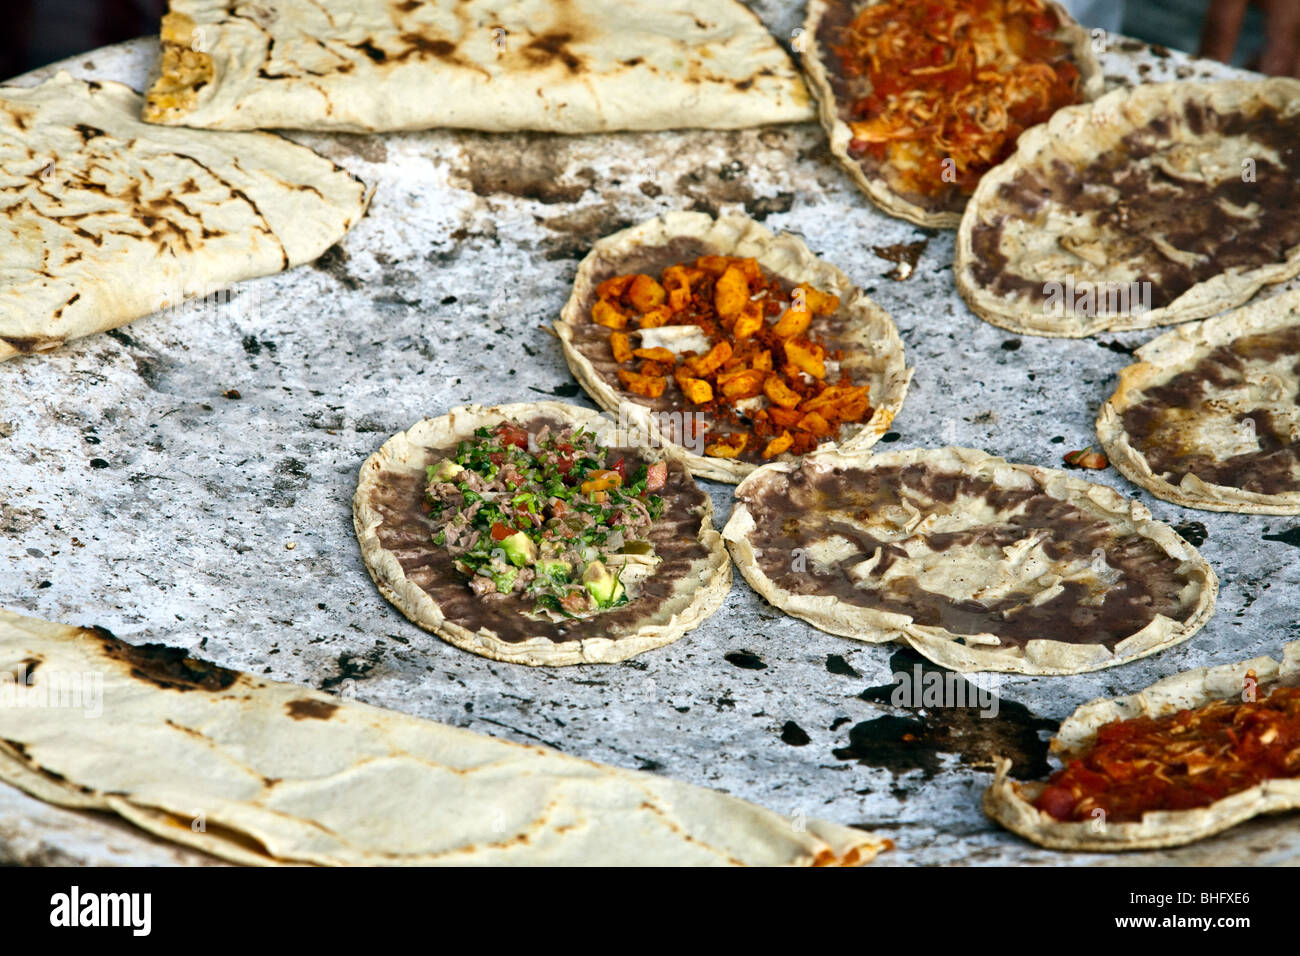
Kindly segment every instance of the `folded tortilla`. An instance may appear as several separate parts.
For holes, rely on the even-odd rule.
[[[374,131],[451,127],[492,131],[537,130],[567,133],[684,128],[735,128],[815,119],[811,98],[794,65],[752,11],[734,0],[406,0],[264,0],[254,4],[221,0],[171,0],[161,28],[162,58],[143,118],[149,122],[226,129],[281,128]]]
[[[55,348],[67,340],[110,329],[192,298],[211,295],[240,280],[274,273],[312,260],[340,239],[364,212],[367,187],[349,173],[310,150],[268,133],[226,134],[152,126],[139,121],[142,97],[121,83],[77,80],[63,73],[33,88],[0,87],[0,359]]]
[[[723,865],[852,865],[866,863],[889,843],[847,826],[783,816],[721,793],[648,774],[605,766],[540,747],[516,744],[212,665],[160,644],[128,645],[101,628],[76,628],[0,610],[0,778],[39,798],[67,807],[110,810],[158,836],[246,864],[391,865]]]

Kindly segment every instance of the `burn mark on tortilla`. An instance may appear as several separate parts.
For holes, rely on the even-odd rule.
[[[543,68],[558,60],[572,74],[580,73],[584,64],[584,59],[570,50],[568,45],[575,40],[574,34],[567,31],[551,31],[532,40],[521,51],[528,63],[535,68]]]
[[[919,771],[926,780],[940,772],[943,754],[953,754],[966,766],[990,771],[999,755],[1012,759],[1012,775],[1018,779],[1039,779],[1049,774],[1047,733],[1056,732],[1059,723],[1036,715],[1021,703],[993,697],[985,711],[978,706],[980,690],[956,673],[936,666],[909,648],[896,651],[890,658],[891,672],[913,682],[919,667],[922,681],[940,679],[955,692],[947,703],[964,702],[965,706],[921,707],[914,697],[922,688],[914,688],[911,706],[898,706],[907,716],[891,714],[856,723],[849,731],[848,745],[832,750],[835,758],[887,769],[896,775]],[[869,687],[859,695],[862,700],[893,705],[899,683]],[[997,716],[991,714],[994,703]]]
[[[8,345],[18,353],[29,354],[51,350],[63,344],[63,338],[48,336],[0,336],[0,341]]]
[[[368,38],[359,43],[349,45],[354,49],[362,53],[375,63],[383,63],[387,61],[388,55],[385,51],[377,46]]]
[[[85,631],[98,639],[106,656],[128,666],[131,676],[164,689],[183,691],[196,690],[219,691],[231,687],[240,676],[239,672],[190,656],[188,651],[158,643],[131,645],[119,639],[106,629],[96,626]]]
[[[295,720],[311,719],[318,720],[328,720],[339,709],[339,705],[330,702],[307,698],[303,698],[287,702],[286,709],[288,716]]]

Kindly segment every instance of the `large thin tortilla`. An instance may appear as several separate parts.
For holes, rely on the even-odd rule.
[[[1300,79],[1274,78],[1258,81],[1148,84],[1112,92],[1090,104],[1061,109],[1047,122],[1022,134],[1015,155],[983,177],[965,212],[958,232],[954,271],[959,291],[977,316],[1014,332],[1079,338],[1105,330],[1134,330],[1202,318],[1243,303],[1262,287],[1300,274],[1300,219],[1293,214],[1300,195]]]
[[[633,394],[621,388],[606,329],[591,322],[597,284],[612,276],[638,271],[658,276],[663,268],[704,255],[752,257],[769,273],[792,285],[804,282],[841,298],[840,307],[831,316],[817,316],[810,328],[831,350],[843,351],[840,367],[857,385],[868,384],[872,416],[862,423],[841,425],[842,440],[819,445],[848,452],[868,449],[888,431],[905,398],[913,370],[906,366],[901,338],[890,316],[861,291],[839,268],[815,256],[798,236],[786,233],[775,235],[744,215],[728,215],[715,219],[703,213],[675,212],[599,239],[579,266],[572,292],[555,326],[571,371],[594,401],[605,410],[623,416],[667,442],[671,438],[661,415],[698,414],[672,383],[657,401]],[[708,456],[682,447],[694,475],[734,484],[763,463],[754,449],[735,459]],[[711,428],[718,420],[706,411],[701,414]],[[787,452],[775,460],[793,460]],[[723,432],[732,430],[726,424],[717,426]]]
[[[63,72],[35,88],[0,88],[0,270],[0,359],[55,348],[65,341],[118,326],[192,297],[211,295],[234,281],[270,274],[312,260],[341,237],[364,212],[367,188],[355,177],[310,150],[268,133],[226,134],[160,128],[139,122],[140,96],[119,83],[76,80]]]
[[[927,227],[952,229],[959,225],[966,199],[958,195],[926,196],[899,187],[892,182],[889,168],[866,158],[855,158],[848,153],[852,132],[848,124],[850,85],[828,44],[835,32],[845,26],[866,6],[893,0],[810,0],[801,38],[803,66],[819,105],[820,120],[828,135],[831,152],[859,188],[880,208],[890,214]],[[1080,93],[1085,102],[1101,94],[1103,82],[1101,68],[1091,48],[1091,37],[1060,4],[1050,0],[1047,4],[1058,17],[1060,26],[1053,36],[1071,49],[1071,60],[1080,71]]]
[[[153,834],[239,863],[345,865],[851,865],[866,863],[889,842],[834,823],[793,821],[730,796],[645,773],[616,769],[535,746],[520,745],[218,667],[159,644],[131,646],[101,629],[75,628],[0,610],[0,779],[61,807],[109,810]]]
[[[773,606],[830,633],[870,642],[903,641],[939,665],[962,671],[988,670],[1041,675],[1072,674],[1111,666],[1161,651],[1192,636],[1213,613],[1218,578],[1197,551],[1135,501],[1061,471],[1016,464],[968,448],[909,450],[872,455],[819,452],[798,463],[778,463],[758,469],[737,487],[735,507],[722,533],[743,576]]]
[[[163,23],[160,73],[148,93],[146,121],[221,129],[284,128],[372,131],[450,127],[493,131],[536,130],[566,133],[683,128],[731,128],[813,120],[812,100],[791,60],[750,10],[734,0],[467,0],[398,3],[389,0],[281,0],[232,4],[222,0],[171,0]]]
[[[388,440],[362,467],[354,502],[354,522],[366,566],[382,594],[415,623],[459,647],[496,660],[533,665],[560,665],[615,662],[675,641],[718,609],[732,584],[731,564],[719,534],[712,526],[712,501],[697,485],[674,448],[626,448],[627,435],[596,411],[550,401],[490,407],[468,406],[420,423]],[[523,596],[490,604],[475,598],[443,549],[431,543],[432,531],[423,516],[426,466],[454,451],[456,444],[481,427],[494,427],[506,419],[535,424],[571,425],[595,430],[599,443],[621,450],[631,464],[640,456],[666,459],[670,468],[663,513],[652,526],[650,539],[660,560],[650,572],[625,577],[630,603],[575,622],[556,623],[524,616],[532,607]]]
[[[1110,823],[1100,819],[1086,822],[1062,822],[1032,806],[1043,783],[1015,783],[1008,776],[1012,761],[1000,758],[993,785],[984,794],[983,805],[987,814],[1006,828],[1039,845],[1055,849],[1089,851],[1116,851],[1180,846],[1208,837],[1257,816],[1300,808],[1300,778],[1273,779],[1198,809],[1147,812],[1139,822]],[[1114,721],[1142,717],[1156,717],[1242,694],[1247,671],[1254,670],[1261,696],[1277,681],[1293,684],[1300,680],[1300,641],[1284,645],[1281,662],[1265,657],[1212,668],[1200,668],[1167,677],[1131,696],[1109,699],[1101,698],[1081,706],[1062,724],[1050,747],[1064,759],[1087,748],[1100,726]]]
[[[1162,498],[1192,508],[1262,514],[1300,514],[1300,291],[1293,291],[1163,334],[1136,351],[1137,363],[1121,370],[1119,388],[1101,408],[1096,429],[1111,461],[1126,477]]]

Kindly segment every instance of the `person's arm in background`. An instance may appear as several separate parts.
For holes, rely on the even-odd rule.
[[[1300,77],[1300,0],[1253,0],[1263,13],[1265,20],[1265,42],[1256,69],[1265,74]],[[1203,25],[1200,54],[1226,63],[1231,59],[1250,0],[1210,0]]]

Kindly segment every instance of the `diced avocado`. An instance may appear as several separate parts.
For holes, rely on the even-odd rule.
[[[517,531],[501,540],[500,544],[510,561],[517,567],[523,567],[537,561],[537,549],[533,541],[523,531]]]
[[[572,568],[569,562],[561,559],[541,559],[536,562],[536,570],[539,576],[568,581]]]
[[[496,587],[497,593],[509,593],[512,591],[516,577],[518,573],[515,568],[508,568],[502,571],[492,573],[492,579]]]
[[[463,467],[453,460],[445,459],[428,468],[427,475],[429,481],[449,481],[457,475],[464,471]]]
[[[621,583],[607,568],[601,561],[592,561],[587,567],[583,575],[583,585],[601,607],[609,607],[623,595],[624,589]]]

